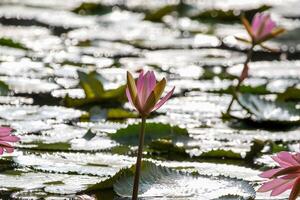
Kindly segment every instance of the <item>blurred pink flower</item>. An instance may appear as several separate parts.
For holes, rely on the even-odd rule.
[[[266,171],[261,174],[260,173],[260,177],[273,179],[269,181],[264,183],[258,190],[258,192],[265,192],[272,191],[270,196],[276,196],[281,194],[287,190],[292,189],[291,194],[290,192],[289,200],[295,200],[299,194],[300,192],[300,153],[296,153],[294,154],[287,152],[281,152],[276,155],[278,156],[273,156],[272,159],[279,164],[280,168],[273,169]]]
[[[254,17],[253,18],[251,26],[249,22],[245,17],[242,17],[242,21],[248,33],[251,37],[254,44],[259,44],[265,41],[273,38],[281,34],[285,31],[283,28],[278,28],[275,22],[275,21],[272,20],[270,15],[269,14],[261,13],[256,13]],[[242,38],[243,42],[248,40]]]
[[[126,94],[128,99],[131,103],[142,116],[148,116],[151,112],[156,110],[160,108],[172,95],[174,91],[175,87],[165,96],[161,99],[160,98],[166,86],[166,82],[165,78],[158,82],[157,82],[153,71],[149,71],[145,74],[141,70],[139,77],[136,82],[136,84],[132,76],[128,71],[127,76],[127,85]]]
[[[0,154],[1,156],[4,152],[4,151],[8,153],[12,153],[14,149],[9,143],[12,142],[18,142],[20,140],[19,137],[11,135],[11,133],[12,129],[7,127],[0,127]]]
[[[271,18],[269,14],[257,13],[254,17],[252,23],[252,30],[253,34],[257,41],[270,34],[271,34],[274,29],[275,27],[276,29],[276,24]]]

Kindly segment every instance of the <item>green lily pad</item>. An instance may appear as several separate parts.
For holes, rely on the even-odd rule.
[[[84,15],[101,15],[106,14],[112,12],[112,7],[110,6],[103,5],[99,3],[95,4],[97,3],[84,2],[78,7],[73,10],[73,12]]]
[[[78,71],[79,78],[80,80],[80,84],[84,91],[86,96],[86,98],[82,99],[75,99],[71,98],[68,96],[65,97],[65,102],[67,106],[72,107],[81,106],[86,104],[101,103],[108,103],[112,104],[115,103],[119,104],[124,102],[125,100],[125,86],[123,85],[115,89],[113,89],[105,90],[102,83],[105,80],[102,76],[95,72],[92,72],[88,74]]]
[[[300,122],[300,110],[295,108],[295,104],[289,103],[280,102],[267,100],[255,95],[247,94],[242,94],[238,95],[238,101],[241,106],[247,111],[251,114],[250,119],[257,122],[264,122],[284,124],[299,124]]]
[[[57,89],[60,87],[58,85],[54,83],[43,79],[39,79],[22,77],[17,77],[1,76],[0,79],[1,81],[5,82],[14,93],[21,94],[42,94],[49,93],[53,90]]]
[[[56,106],[42,106],[42,107],[30,105],[17,106],[9,105],[3,105],[1,106],[0,107],[0,117],[3,119],[14,122],[15,121],[24,121],[29,120],[27,121],[33,120],[31,121],[38,120],[45,120],[43,121],[54,119],[52,120],[63,121],[73,120],[80,117],[83,113],[82,111],[77,110],[69,108],[62,107]]]
[[[89,115],[87,116],[89,119],[89,120],[94,122],[99,121],[104,119],[113,120],[123,120],[129,118],[137,118],[138,116],[138,114],[133,112],[131,112],[121,108],[102,108],[97,106],[93,106],[89,111]]]
[[[41,189],[47,193],[67,195],[68,194],[74,194],[83,190],[90,185],[97,183],[99,181],[99,177],[88,176],[84,175],[78,175],[58,174],[50,173],[28,172],[23,172],[19,175],[11,175],[10,173],[2,172],[0,175],[0,181],[1,179],[0,188],[7,188],[8,191],[14,191],[19,190],[28,191],[32,190]],[[62,184],[48,184],[52,182],[59,182]]]
[[[178,126],[171,126],[167,124],[157,123],[148,123],[146,124],[145,135],[145,144],[148,144],[157,139],[173,139],[183,137],[188,137],[188,134],[186,129],[179,128]],[[140,124],[131,124],[133,125],[129,125],[125,128],[118,129],[116,133],[110,135],[111,138],[122,144],[129,145],[137,145],[138,143],[138,138],[140,131]]]
[[[288,87],[283,93],[279,94],[278,93],[277,100],[282,101],[294,101],[299,102],[300,100],[300,88],[294,87]]]
[[[50,152],[46,153],[32,153],[20,154],[13,157],[13,161],[20,166],[42,172],[53,173],[67,174],[84,175],[104,177],[109,177],[114,175],[123,168],[131,166],[134,163],[135,159],[131,157],[126,156],[107,153],[90,153],[68,152]]]
[[[255,192],[251,185],[245,181],[230,178],[220,177],[213,177],[194,174],[187,173],[156,165],[150,162],[143,162],[139,192],[139,196],[145,199],[158,199],[163,198],[170,199],[178,199],[178,198],[190,200],[195,199],[221,199],[226,197],[235,196],[240,199],[255,199]],[[133,172],[134,168],[132,167],[122,173],[115,183],[113,184],[114,190],[120,197],[130,197],[132,193],[133,177]]]
[[[6,84],[2,81],[0,81],[0,96],[6,96],[8,94],[9,90],[9,88],[7,84]]]
[[[6,46],[19,49],[27,50],[27,49],[24,45],[9,38],[0,38],[0,46]]]

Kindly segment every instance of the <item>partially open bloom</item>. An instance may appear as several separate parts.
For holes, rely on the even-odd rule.
[[[258,44],[270,39],[284,32],[284,29],[280,28],[277,27],[276,23],[272,20],[270,14],[258,13],[254,16],[251,26],[250,24],[246,18],[242,17],[242,21],[249,35],[251,36],[252,42]]]
[[[144,117],[150,114],[151,112],[156,110],[162,106],[172,95],[174,91],[175,87],[169,92],[161,100],[160,98],[166,86],[166,82],[165,78],[158,82],[157,82],[153,71],[148,71],[145,75],[142,70],[136,82],[135,81],[132,76],[128,71],[127,74],[127,85],[126,94],[128,99],[140,114],[140,115]]]
[[[291,194],[290,192],[289,200],[295,200],[299,194],[300,192],[300,153],[296,153],[294,154],[287,152],[281,152],[276,155],[278,156],[273,156],[272,159],[278,163],[280,167],[278,168],[269,170],[260,174],[261,177],[266,178],[273,179],[263,184],[258,190],[258,192],[263,192],[272,191],[270,196],[275,196],[279,195],[287,190],[292,189]]]
[[[12,153],[14,149],[13,146],[11,146],[10,142],[16,142],[20,140],[17,136],[15,136],[11,135],[11,133],[12,129],[7,127],[0,127],[0,154],[1,156],[4,152],[4,151],[8,153]]]

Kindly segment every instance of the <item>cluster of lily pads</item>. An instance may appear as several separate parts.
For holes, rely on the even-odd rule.
[[[300,24],[297,11],[297,0],[292,0],[285,11],[283,3],[264,1],[247,1],[241,4],[236,1],[141,1],[137,0],[113,1],[54,0],[47,2],[40,0],[6,0],[0,3],[0,147],[0,196],[9,199],[96,199],[104,200],[117,199],[183,199],[187,200],[210,199],[270,199],[269,195],[282,199],[295,200],[300,192],[299,179],[300,160],[299,153],[300,96],[299,32]]]

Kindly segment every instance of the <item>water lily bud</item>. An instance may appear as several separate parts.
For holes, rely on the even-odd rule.
[[[129,101],[134,106],[141,116],[145,117],[151,113],[151,112],[156,110],[160,108],[172,95],[174,91],[175,87],[170,91],[161,100],[160,98],[165,89],[166,83],[165,78],[158,82],[157,81],[153,71],[148,71],[145,75],[142,70],[136,82],[132,76],[128,71],[127,74],[127,85],[126,94]]]
[[[19,137],[11,135],[11,133],[12,129],[7,127],[0,127],[0,154],[1,156],[4,152],[11,153],[12,153],[14,149],[12,145],[9,143],[14,142],[18,142],[20,140]]]
[[[253,42],[253,43],[258,44],[275,37],[285,31],[283,30],[285,29],[279,28],[277,27],[276,22],[274,22],[269,14],[261,13],[257,13],[254,17],[252,21],[251,25],[245,17],[242,17],[242,21],[247,31],[251,37]]]

